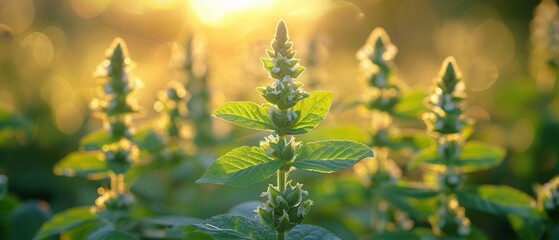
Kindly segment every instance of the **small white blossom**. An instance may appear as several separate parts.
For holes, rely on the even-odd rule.
[[[305,207],[303,206],[305,205],[300,205],[297,210],[297,216],[301,217],[305,217],[308,213]]]
[[[113,88],[109,85],[105,85],[103,88],[105,93],[111,93],[113,92]]]
[[[281,93],[281,91],[279,90],[275,90],[271,92],[269,92],[275,95],[277,95]]]
[[[290,82],[292,80],[291,77],[292,76],[287,75],[283,77],[282,81],[285,82]]]
[[[279,73],[280,69],[280,68],[276,66],[274,67],[270,70],[274,73]]]

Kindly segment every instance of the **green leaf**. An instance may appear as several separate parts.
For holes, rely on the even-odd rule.
[[[274,66],[274,64],[272,60],[268,58],[263,58],[259,59],[261,60],[265,68],[269,71],[271,71],[271,70]]]
[[[359,142],[366,142],[370,135],[369,133],[362,128],[354,125],[344,125],[336,124],[336,126],[322,126],[318,128],[307,134],[301,135],[297,139],[304,142],[311,141],[319,139],[336,139],[351,140]]]
[[[316,239],[325,240],[341,240],[337,236],[323,228],[318,226],[303,224],[301,224],[294,227],[294,228],[287,232],[286,237],[285,235],[286,240],[318,240]]]
[[[103,232],[91,239],[102,240],[139,240],[139,238],[135,237],[136,236],[124,232],[113,230],[110,230]]]
[[[244,146],[235,149],[218,158],[206,171],[202,177],[196,183],[212,183],[225,184],[236,187],[245,187],[255,183],[266,179],[275,173],[283,164],[283,162],[274,160],[267,156],[265,152],[259,147],[252,147]]]
[[[85,207],[78,207],[72,208],[57,214],[51,219],[43,224],[34,239],[38,240],[47,238],[70,230],[76,228],[80,226],[97,220],[95,215],[91,213],[89,205]]]
[[[441,192],[436,189],[430,188],[423,186],[408,186],[404,184],[399,185],[391,185],[379,188],[378,190],[374,190],[382,194],[387,194],[399,196],[405,196],[417,198],[428,198],[436,196]]]
[[[299,66],[295,69],[296,70],[289,75],[293,78],[296,78],[300,76],[302,72],[303,73],[306,69],[306,68],[302,66]]]
[[[219,240],[232,239],[264,240],[276,238],[276,232],[272,229],[264,225],[256,219],[253,219],[238,215],[225,214],[212,217],[203,224],[193,224],[186,227],[185,232],[189,233],[200,232],[204,232],[210,235],[215,239]],[[199,238],[202,239],[213,239],[211,238]]]
[[[321,141],[306,143],[299,149],[297,155],[291,165],[299,169],[319,172],[328,173],[345,169],[349,167],[366,157],[373,157],[374,155],[371,149],[366,145],[352,141],[346,140],[328,140],[324,141]]]
[[[392,115],[397,118],[408,119],[417,119],[427,110],[424,104],[424,100],[428,94],[423,91],[415,91],[404,93],[392,111]]]
[[[183,226],[188,224],[199,223],[201,222],[201,220],[196,218],[187,217],[179,216],[151,216],[153,217],[140,218],[141,222],[161,226]]]
[[[405,239],[410,240],[433,239],[438,239],[432,234],[431,230],[423,228],[416,228],[415,230],[409,231],[384,232],[379,234],[376,234],[369,239],[372,240],[398,240]]]
[[[273,131],[275,128],[269,116],[268,117],[267,109],[253,102],[247,101],[241,102],[229,102],[224,104],[217,109],[213,114],[214,117],[220,118],[243,127],[260,130],[264,130]]]
[[[115,230],[113,224],[108,223],[98,227],[87,236],[87,240],[139,240],[138,238],[133,235],[129,234],[125,232]]]
[[[111,135],[104,129],[99,129],[90,133],[83,137],[80,141],[80,146],[85,150],[101,150],[102,146],[104,145],[113,143],[117,141],[117,139],[111,137]]]
[[[545,225],[543,219],[535,219],[523,218],[519,216],[512,214],[507,214],[508,219],[516,233],[518,239],[542,239],[542,236],[545,230]]]
[[[463,172],[471,172],[489,169],[496,166],[500,165],[505,156],[505,150],[500,147],[487,144],[480,142],[472,141],[466,143],[458,158],[453,165]],[[446,160],[437,153],[436,146],[419,152],[417,157],[411,161],[407,168],[413,169],[424,163],[431,164],[444,165],[448,164]]]
[[[406,130],[402,130],[400,134],[389,140],[387,147],[391,149],[396,150],[408,149],[414,152],[417,152],[430,146],[432,142],[432,138],[427,135],[422,131]]]
[[[134,135],[132,139],[133,139],[134,143],[136,143],[141,150],[144,150],[151,153],[156,152],[160,150],[166,146],[165,140],[157,132],[150,128],[146,128],[139,131]]]
[[[427,220],[432,213],[434,208],[436,209],[438,197],[425,198],[421,198],[407,197],[401,195],[388,193],[384,193],[383,198],[390,204],[396,207],[396,208],[405,212],[411,217],[417,220]]]
[[[259,215],[255,212],[255,209],[263,204],[261,201],[248,201],[236,205],[229,210],[227,214],[240,215],[250,218],[255,218]]]
[[[295,123],[291,129],[282,129],[287,134],[291,134],[291,135],[307,133],[317,127],[324,119],[329,110],[331,103],[333,95],[331,92],[322,92],[318,91],[316,92],[311,92],[310,96],[300,101],[294,106],[294,110],[298,116]]]
[[[104,161],[104,157],[102,153],[98,151],[91,151],[87,152],[77,151],[69,154],[60,161],[54,165],[54,173],[57,175],[74,177],[72,176],[83,176],[93,178],[101,178],[106,176],[108,170]]]
[[[460,204],[466,208],[472,208],[481,211],[498,215],[514,214],[526,218],[533,218],[537,219],[541,217],[534,206],[535,202],[530,196],[523,192],[508,186],[486,185],[481,186],[464,188],[457,191],[457,197]]]
[[[13,114],[8,112],[4,109],[0,108],[0,130],[8,128],[13,129],[22,129],[29,128],[31,124],[31,120],[30,122],[29,119],[19,116]]]

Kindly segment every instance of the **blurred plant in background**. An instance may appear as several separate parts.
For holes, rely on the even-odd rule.
[[[356,53],[370,89],[368,99],[364,101],[364,106],[370,111],[371,127],[370,131],[371,137],[370,144],[378,155],[373,159],[368,159],[355,166],[354,170],[363,180],[365,185],[371,189],[372,216],[371,221],[373,233],[380,234],[385,231],[408,230],[413,227],[413,222],[406,212],[400,210],[399,205],[408,205],[405,199],[390,192],[390,188],[400,184],[402,173],[401,169],[391,156],[399,150],[404,149],[416,149],[422,146],[416,146],[421,139],[416,138],[412,135],[403,133],[397,127],[393,118],[405,116],[412,118],[422,110],[421,102],[416,99],[402,99],[402,90],[403,84],[396,74],[396,68],[393,60],[398,50],[391,42],[383,28],[376,28],[370,35],[366,44]],[[413,93],[421,98],[422,94]]]
[[[463,116],[476,120],[476,130],[466,128],[464,134],[470,138],[505,147],[507,151],[503,164],[493,168],[461,175],[462,189],[467,192],[480,184],[506,185],[531,193],[534,183],[544,185],[558,175],[559,126],[557,93],[557,8],[554,0],[509,2],[503,1],[463,0],[440,2],[424,0],[376,0],[372,1],[292,0],[239,1],[233,0],[55,1],[7,0],[0,2],[0,174],[9,177],[8,215],[1,215],[3,223],[12,222],[11,233],[1,231],[1,239],[28,239],[49,216],[75,206],[91,205],[98,196],[99,185],[110,190],[110,182],[56,176],[52,173],[53,165],[79,147],[88,149],[109,135],[98,119],[92,117],[86,106],[98,93],[89,79],[108,43],[117,36],[123,38],[134,52],[134,58],[142,67],[133,71],[144,80],[145,87],[137,90],[134,99],[141,111],[132,125],[137,129],[131,141],[138,145],[137,164],[133,164],[123,177],[136,199],[133,221],[152,233],[141,233],[135,226],[130,233],[138,236],[163,236],[193,221],[186,216],[205,218],[226,211],[239,202],[259,200],[258,194],[264,183],[240,193],[234,188],[192,184],[214,157],[226,153],[232,146],[257,144],[263,135],[236,128],[219,121],[209,121],[209,113],[228,99],[256,99],[252,89],[261,84],[265,74],[247,74],[247,68],[260,70],[257,57],[246,63],[246,54],[253,48],[260,55],[271,31],[268,27],[282,17],[291,23],[290,30],[299,46],[308,45],[308,51],[301,51],[306,69],[305,88],[324,88],[336,94],[331,110],[322,127],[297,139],[306,142],[330,138],[350,139],[362,142],[383,136],[362,131],[386,118],[369,118],[372,113],[351,105],[362,88],[354,53],[362,44],[372,26],[383,26],[400,49],[392,67],[401,80],[399,100],[390,116],[398,135],[427,137],[408,130],[419,128],[415,113],[402,118],[401,109],[419,109],[433,74],[440,66],[441,57],[453,55],[460,64],[467,85],[468,105],[463,110]],[[364,186],[351,170],[333,176],[293,172],[292,177],[305,183],[305,189],[311,192],[315,205],[305,222],[327,228],[344,239],[356,239],[370,233],[370,199],[390,191],[406,201],[417,212],[396,203],[415,223],[414,232],[432,234],[425,219],[437,201],[435,174],[427,174],[421,179],[420,171],[407,169],[410,154],[424,148],[427,144],[414,138],[398,138],[402,143],[386,153],[402,170],[402,176],[381,194]],[[553,237],[553,219],[542,206],[552,187],[536,187],[532,193],[540,197],[537,209],[542,219],[506,217],[500,213],[494,216],[458,200],[475,231],[481,230],[490,238],[510,238]],[[185,60],[192,56],[190,64],[174,64],[178,71],[169,71],[169,58]],[[189,33],[181,48],[175,49],[173,43],[183,33]],[[321,49],[322,39],[327,39],[328,55]],[[175,90],[180,99],[168,94],[167,88]],[[156,124],[163,119],[171,120],[167,125]],[[414,185],[421,180],[431,186]],[[37,223],[28,226],[20,222]]]

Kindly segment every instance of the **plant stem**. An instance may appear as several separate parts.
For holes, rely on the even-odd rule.
[[[285,238],[285,233],[283,232],[278,232],[277,239],[278,240],[284,240]]]
[[[116,195],[118,195],[119,194],[118,189],[118,181],[117,174],[113,173],[111,173],[110,178],[110,186],[111,184],[110,190]]]
[[[287,173],[283,166],[277,172],[277,185],[278,189],[280,192],[284,192],[286,189]],[[285,232],[282,232],[278,231],[277,238],[277,240],[284,240],[285,236]],[[283,142],[284,140],[284,136],[280,135],[280,137],[279,141]],[[283,159],[280,159],[280,161],[283,161]]]
[[[279,191],[284,192],[286,188],[286,171],[282,168],[279,169],[277,173],[277,184]]]

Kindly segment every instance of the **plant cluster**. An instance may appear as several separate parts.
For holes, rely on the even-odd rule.
[[[280,21],[277,26],[275,36],[271,43],[272,50],[267,51],[268,58],[261,58],[265,69],[274,82],[264,87],[256,88],[267,102],[261,106],[253,102],[230,102],[223,105],[215,111],[214,116],[244,127],[273,132],[261,142],[259,147],[244,146],[235,149],[218,158],[207,170],[198,182],[203,183],[217,183],[240,187],[245,187],[276,175],[277,181],[275,185],[270,184],[266,192],[262,194],[266,201],[256,209],[260,223],[243,216],[220,216],[210,219],[204,224],[193,225],[190,234],[205,234],[216,237],[226,234],[245,239],[270,239],[265,236],[274,236],[278,239],[296,239],[312,232],[320,234],[324,239],[334,239],[334,235],[319,227],[301,224],[311,207],[313,201],[305,198],[310,194],[302,189],[303,185],[289,180],[289,173],[295,169],[328,173],[348,168],[363,158],[373,156],[373,152],[366,146],[356,142],[344,140],[330,140],[304,143],[296,141],[292,135],[304,134],[316,128],[324,118],[330,106],[332,94],[325,92],[314,92],[308,93],[303,90],[303,84],[294,80],[306,69],[299,64],[299,59],[294,58],[296,53],[292,48],[293,44],[289,39],[288,31],[284,22]],[[233,232],[229,227],[234,224],[230,221],[239,221],[245,225],[264,225],[260,230],[235,228]],[[251,231],[262,231],[256,235]],[[222,218],[229,218],[225,222]]]
[[[134,130],[133,115],[139,110],[129,95],[138,87],[139,81],[130,74],[132,64],[123,41],[116,39],[94,74],[102,80],[101,97],[92,101],[92,107],[103,122],[103,128],[86,135],[80,143],[82,149],[68,155],[54,167],[55,173],[67,176],[83,176],[96,180],[108,180],[108,187],[97,188],[100,195],[93,206],[76,207],[57,214],[42,226],[35,239],[46,239],[58,236],[71,239],[233,239],[268,240],[341,239],[323,227],[304,223],[313,215],[323,217],[320,206],[313,206],[321,196],[311,183],[300,183],[295,172],[333,173],[353,168],[356,174],[350,174],[351,181],[340,181],[330,192],[332,198],[341,202],[356,196],[358,204],[368,209],[358,234],[375,239],[487,239],[470,214],[477,211],[506,217],[521,239],[555,239],[559,232],[559,178],[555,177],[547,183],[536,188],[537,200],[512,187],[500,185],[475,185],[467,182],[469,174],[494,168],[501,164],[507,153],[504,148],[473,140],[473,121],[464,114],[467,96],[462,74],[454,58],[448,57],[443,63],[429,95],[408,91],[397,75],[394,60],[398,50],[382,28],[375,29],[357,55],[366,79],[369,94],[363,103],[370,115],[369,146],[350,140],[301,141],[319,126],[329,112],[333,93],[320,91],[306,92],[298,79],[306,70],[297,58],[286,24],[282,19],[277,25],[270,49],[260,61],[271,82],[255,89],[265,101],[261,104],[250,101],[227,102],[216,109],[212,116],[239,126],[266,132],[258,144],[237,147],[218,157],[196,182],[228,185],[232,187],[246,187],[275,178],[260,195],[262,202],[242,202],[227,213],[204,220],[177,214],[173,211],[195,208],[204,203],[192,201],[192,206],[181,207],[173,192],[179,183],[193,180],[208,154],[218,143],[212,132],[209,110],[208,69],[204,44],[193,33],[184,46],[177,48],[172,64],[181,76],[180,81],[171,81],[159,96],[154,108],[162,113],[163,127],[158,129],[148,126]],[[548,28],[545,47],[552,55],[545,58],[549,66],[556,70],[557,10],[541,9],[546,15],[535,22]],[[423,112],[422,118],[427,132],[411,133],[398,126],[403,120],[418,120],[419,112]],[[150,184],[128,187],[135,181],[144,183],[152,180],[171,186],[148,194]],[[5,203],[5,179],[0,175],[0,203]],[[404,174],[421,168],[422,180]],[[188,185],[191,195],[198,195],[200,189]],[[334,175],[335,181],[345,175]]]
[[[396,229],[408,230],[413,226],[413,222],[405,212],[401,211],[396,204],[391,203],[389,188],[395,186],[401,182],[401,170],[397,163],[392,159],[389,153],[398,151],[405,142],[402,134],[394,122],[394,118],[401,117],[396,107],[401,102],[403,93],[400,79],[395,75],[396,68],[393,60],[397,52],[396,47],[382,28],[376,28],[370,35],[366,43],[357,53],[361,68],[365,75],[370,92],[363,104],[370,112],[371,126],[370,130],[371,138],[370,144],[377,154],[375,158],[360,162],[355,168],[355,172],[363,179],[365,184],[372,192],[372,217],[371,222],[375,234]],[[408,135],[409,139],[413,137]]]

